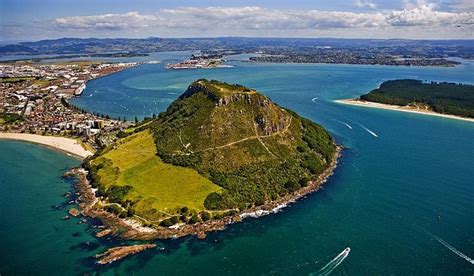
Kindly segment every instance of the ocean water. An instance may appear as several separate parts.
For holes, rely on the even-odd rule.
[[[0,141],[0,193],[2,205],[0,219],[8,227],[2,227],[0,274],[5,275],[27,272],[58,274],[79,274],[96,270],[104,274],[175,275],[185,274],[204,275],[305,275],[313,274],[350,275],[473,275],[474,265],[468,260],[474,258],[474,123],[414,114],[334,104],[334,99],[355,97],[376,87],[385,80],[403,78],[474,83],[474,64],[469,62],[456,68],[441,68],[300,64],[254,64],[232,60],[234,68],[170,71],[163,68],[167,60],[179,59],[180,52],[162,56],[163,64],[144,65],[89,82],[82,97],[73,102],[91,111],[129,118],[146,116],[163,111],[194,80],[204,77],[247,85],[267,95],[275,101],[325,126],[345,149],[339,166],[324,188],[276,214],[256,219],[247,219],[220,232],[212,233],[203,241],[193,237],[157,242],[164,250],[152,250],[130,257],[108,267],[96,267],[88,257],[104,249],[107,244],[122,242],[98,240],[89,234],[93,231],[85,225],[77,225],[77,220],[62,221],[63,212],[48,207],[65,201],[62,195],[71,184],[59,178],[64,167],[78,164],[75,160],[44,148],[23,143]],[[87,241],[98,245],[94,250],[83,245]],[[347,254],[342,252],[347,246],[352,250]],[[54,232],[54,225],[64,230]],[[80,232],[79,238],[71,235]]]
[[[0,275],[11,275],[58,274],[63,271],[72,273],[75,268],[79,268],[82,260],[90,256],[82,243],[87,241],[94,242],[93,237],[87,233],[87,228],[85,224],[77,225],[78,219],[62,220],[68,209],[73,207],[65,204],[64,194],[70,191],[70,183],[61,178],[62,174],[70,167],[79,165],[80,161],[56,151],[28,143],[12,141],[0,141],[0,219],[1,223],[0,232]],[[61,206],[64,210],[58,210],[53,206]]]

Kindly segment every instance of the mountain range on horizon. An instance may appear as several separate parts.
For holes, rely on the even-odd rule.
[[[30,42],[21,42],[0,46],[0,55],[13,55],[24,54],[28,55],[45,54],[59,55],[66,54],[88,54],[110,52],[122,52],[145,53],[160,51],[191,50],[202,50],[217,49],[222,51],[253,52],[278,49],[293,52],[297,52],[307,49],[335,48],[354,49],[368,48],[381,49],[389,49],[395,54],[401,54],[405,51],[422,54],[429,48],[431,57],[449,57],[454,56],[461,57],[474,54],[474,39],[440,40],[381,39],[323,38],[287,38],[245,37],[219,37],[197,38],[171,38],[149,37],[142,38],[66,38],[42,40]]]

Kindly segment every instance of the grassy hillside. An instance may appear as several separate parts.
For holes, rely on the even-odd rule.
[[[367,101],[404,106],[408,105],[425,106],[429,109],[439,113],[449,114],[467,117],[474,117],[474,86],[451,83],[439,83],[433,82],[429,83],[425,83],[420,80],[399,80],[387,81],[381,84],[379,88],[373,90],[369,93],[361,96],[360,99]]]
[[[109,203],[115,202],[141,216],[156,219],[177,216],[161,223],[172,224],[181,220],[189,222],[208,218],[210,214],[216,217],[230,211],[236,211],[263,204],[297,190],[319,175],[331,162],[336,148],[331,136],[320,126],[277,105],[264,95],[243,86],[205,80],[198,80],[189,86],[185,93],[154,120],[123,135],[129,135],[108,148],[91,161],[94,180]],[[191,218],[182,215],[185,206],[189,209]],[[112,188],[117,185],[123,188]]]
[[[299,188],[324,170],[330,161],[335,150],[334,144],[328,133],[321,127],[275,104],[265,96],[245,87],[206,80],[199,80],[191,85],[186,92],[163,113],[158,118],[152,126],[158,153],[165,162],[193,168],[226,190],[220,195],[214,194],[207,198],[205,206],[210,209],[245,208],[260,204],[279,197]]]
[[[102,194],[108,194],[112,201],[121,204],[126,209],[133,213],[151,220],[157,220],[175,213],[185,206],[191,210],[204,211],[204,199],[210,192],[218,192],[223,189],[191,169],[175,166],[162,162],[156,153],[153,137],[149,131],[145,130],[123,139],[104,151],[101,155],[90,163],[94,169],[94,178],[100,184],[99,188]]]

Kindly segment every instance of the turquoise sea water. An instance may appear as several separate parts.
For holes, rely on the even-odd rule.
[[[420,115],[333,104],[334,99],[355,97],[377,86],[384,80],[400,78],[474,83],[474,64],[470,63],[454,68],[434,68],[338,65],[258,64],[231,62],[237,67],[207,70],[168,71],[163,68],[166,58],[178,59],[181,53],[162,54],[163,64],[141,66],[89,82],[83,96],[73,102],[92,111],[129,118],[146,116],[162,111],[194,80],[202,77],[244,84],[257,89],[279,103],[327,127],[340,143],[347,147],[336,172],[323,189],[277,214],[232,225],[222,232],[212,233],[203,241],[191,237],[157,243],[166,250],[153,250],[130,257],[112,266],[101,268],[94,266],[89,257],[111,242],[94,239],[84,225],[77,225],[77,220],[61,221],[64,211],[57,211],[49,206],[64,202],[62,195],[70,185],[59,178],[64,168],[79,163],[73,159],[37,146],[15,142],[0,141],[0,194],[1,204],[0,221],[7,224],[2,228],[0,274],[7,275],[24,272],[58,274],[79,274],[90,271],[99,271],[106,274],[130,274],[168,275],[181,274],[210,275],[307,275],[311,273],[329,272],[333,275],[473,275],[474,265],[453,251],[474,259],[474,123]],[[336,256],[348,247],[352,248],[348,256]],[[85,241],[93,243],[86,247]]]

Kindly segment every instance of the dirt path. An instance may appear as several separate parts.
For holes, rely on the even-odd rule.
[[[289,122],[285,128],[284,130],[280,131],[267,135],[259,135],[257,134],[257,130],[255,127],[256,135],[252,136],[241,139],[224,145],[208,148],[202,150],[196,151],[194,152],[201,152],[213,150],[217,149],[221,149],[227,147],[253,139],[258,139],[268,152],[273,155],[271,152],[261,139],[261,138],[265,138],[275,136],[287,132],[292,122],[292,116],[290,116]]]

